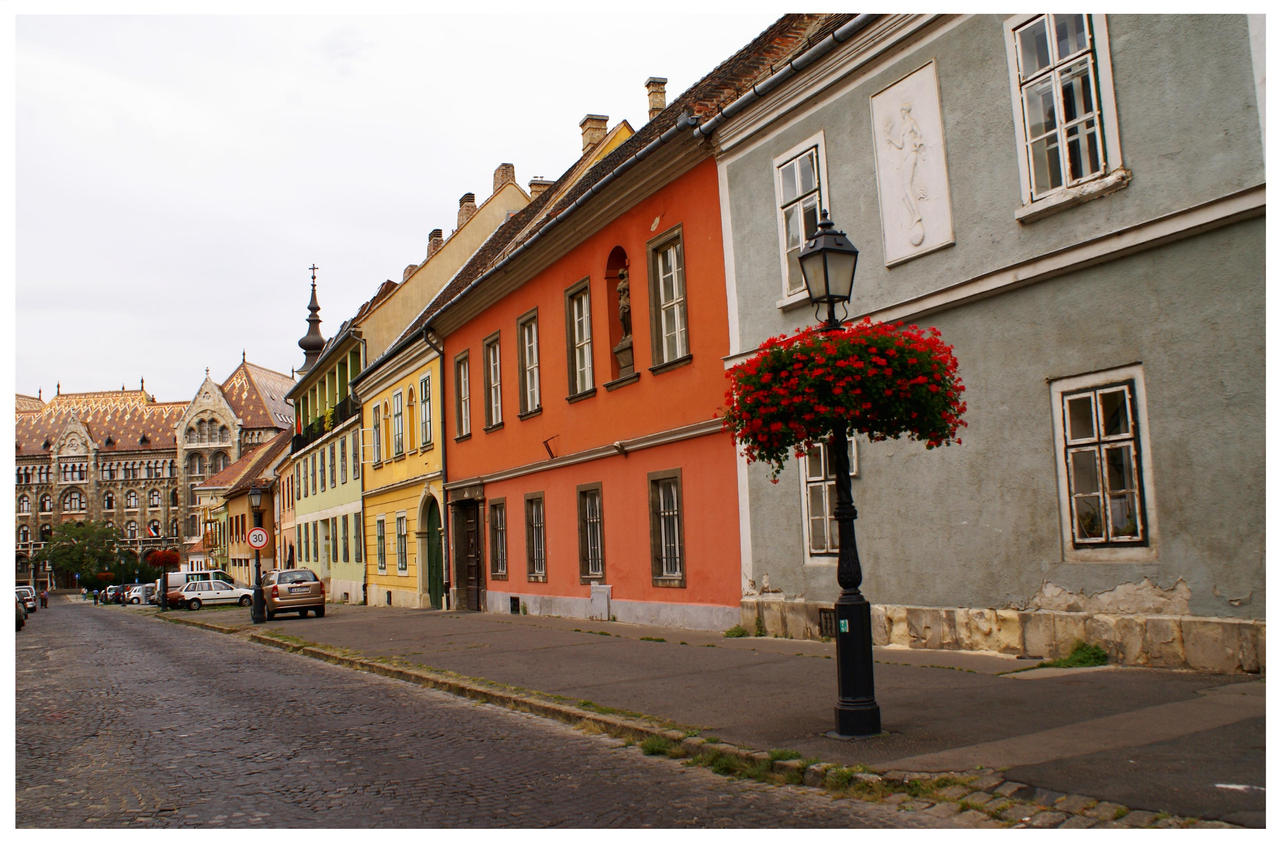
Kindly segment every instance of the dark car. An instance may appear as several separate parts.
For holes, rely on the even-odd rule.
[[[16,630],[18,631],[22,630],[26,622],[27,612],[22,600],[20,596],[16,596]]]
[[[300,617],[305,617],[308,611],[313,611],[317,617],[323,617],[325,613],[325,587],[313,570],[303,568],[286,570],[271,570],[263,576],[262,586],[264,594],[266,620],[271,620],[279,613],[296,611]]]

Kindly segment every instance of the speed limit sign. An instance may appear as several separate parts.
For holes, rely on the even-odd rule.
[[[262,549],[268,544],[268,534],[266,530],[259,527],[254,527],[248,533],[248,543],[255,549]]]

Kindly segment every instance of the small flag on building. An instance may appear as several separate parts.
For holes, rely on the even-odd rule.
[[[149,524],[148,529],[150,537],[157,538],[161,536],[161,529],[158,522],[153,522]]]

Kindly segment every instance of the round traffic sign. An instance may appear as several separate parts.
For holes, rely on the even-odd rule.
[[[254,527],[248,533],[248,543],[255,549],[261,549],[267,545],[268,541],[268,534],[266,530],[259,527]]]

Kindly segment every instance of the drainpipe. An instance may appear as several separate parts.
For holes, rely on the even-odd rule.
[[[441,399],[439,403],[441,410],[439,430],[440,442],[441,478],[442,496],[445,482],[447,478],[446,415],[443,411],[446,382],[446,363],[443,353],[443,347],[432,341],[434,332],[429,321],[421,331],[422,341],[437,353],[439,361]],[[450,512],[446,498],[441,508],[442,549],[445,575],[443,600],[446,608],[448,608],[452,569],[449,538],[451,521]]]

